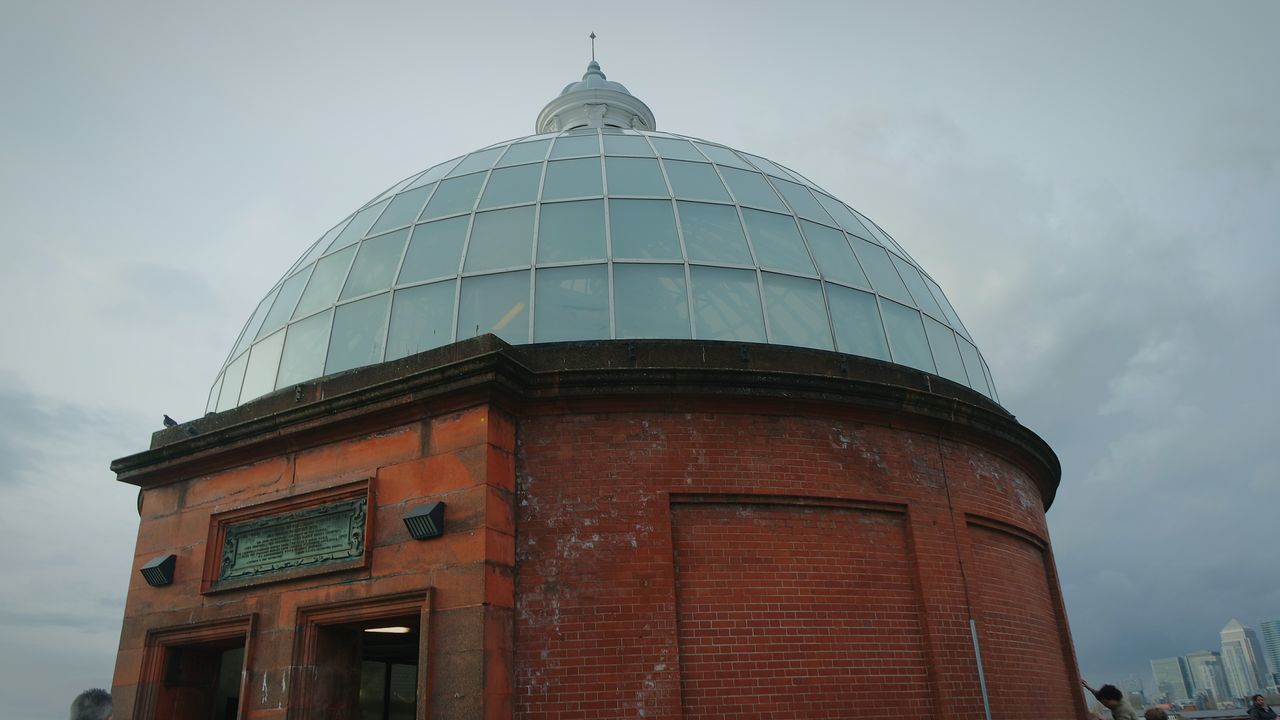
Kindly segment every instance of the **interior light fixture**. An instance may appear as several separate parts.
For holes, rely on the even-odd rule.
[[[386,626],[388,627],[366,628],[363,632],[370,633],[393,634],[407,634],[413,631],[411,628],[406,626]]]

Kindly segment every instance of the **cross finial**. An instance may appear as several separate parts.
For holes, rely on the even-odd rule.
[[[595,60],[595,40],[597,36],[594,32],[591,32],[589,36],[591,43],[591,58],[594,63]]]

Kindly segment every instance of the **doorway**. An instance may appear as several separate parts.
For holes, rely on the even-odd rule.
[[[168,720],[236,720],[239,716],[241,684],[245,653],[245,643],[241,640],[173,646],[166,648],[164,663],[164,676],[159,688],[156,717]]]

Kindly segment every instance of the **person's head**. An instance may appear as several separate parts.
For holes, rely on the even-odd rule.
[[[1144,716],[1145,720],[1168,720],[1168,715],[1162,708],[1151,708],[1145,711]]]
[[[1123,699],[1123,694],[1115,685],[1105,684],[1097,691],[1096,696],[1100,703],[1105,707],[1109,709],[1113,709],[1119,706]]]
[[[1253,704],[1260,706],[1265,705],[1265,699],[1263,695],[1259,694],[1255,694],[1251,699]]]
[[[71,706],[70,720],[112,720],[112,702],[110,693],[102,689],[91,689],[83,692],[76,697]]]

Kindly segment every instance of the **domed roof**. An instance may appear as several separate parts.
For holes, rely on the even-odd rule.
[[[819,348],[889,361],[945,377],[996,399],[989,372],[976,346],[937,283],[881,228],[802,176],[774,162],[715,143],[673,134],[608,127],[582,127],[502,142],[442,163],[397,184],[334,226],[312,245],[260,302],[231,351],[210,392],[208,411],[224,411],[267,393],[329,374],[395,359],[489,332],[513,344],[636,338],[724,340]]]
[[[588,65],[587,71],[579,81],[566,85],[560,95],[566,95],[585,90],[610,90],[623,93],[630,94],[626,87],[615,81],[608,81],[597,61],[593,60]]]

